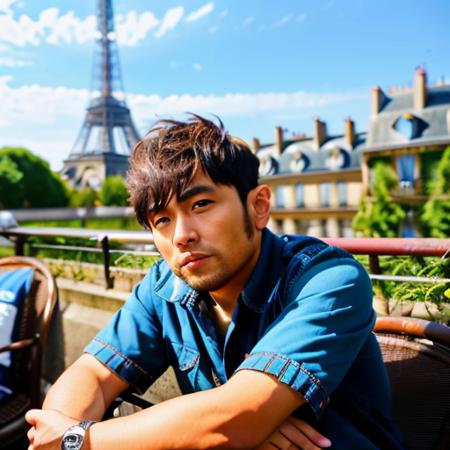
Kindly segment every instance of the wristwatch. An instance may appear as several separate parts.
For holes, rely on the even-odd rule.
[[[86,431],[95,421],[90,420],[88,421],[83,421],[78,424],[72,426],[67,429],[63,436],[61,443],[61,450],[81,450],[82,448],[86,432]]]

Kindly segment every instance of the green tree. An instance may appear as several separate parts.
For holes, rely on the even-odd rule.
[[[106,178],[103,184],[99,194],[99,198],[103,206],[128,206],[128,192],[126,188],[124,179],[119,176],[111,176]]]
[[[2,164],[3,183],[9,184],[9,188],[0,190],[0,201],[5,208],[42,207],[59,207],[66,206],[69,198],[66,186],[57,174],[51,171],[48,163],[25,148],[15,148],[5,147],[0,150],[0,160]],[[19,181],[19,174],[21,177]]]
[[[443,154],[441,159],[438,164],[435,176],[435,180],[432,184],[431,195],[429,199],[425,204],[423,209],[423,213],[421,217],[424,234],[431,237],[446,238],[450,236],[450,147],[447,147]]]
[[[93,188],[88,187],[78,190],[72,190],[70,198],[70,207],[86,207],[88,208],[96,206],[98,202],[98,194]]]
[[[401,206],[392,201],[391,194],[398,186],[398,179],[394,171],[389,164],[382,162],[377,162],[373,168],[374,180],[372,189],[373,193],[373,197],[365,197],[361,203],[359,210],[353,220],[353,227],[355,231],[365,237],[395,237],[399,235],[400,227],[405,216],[405,212]]]
[[[0,209],[13,208],[20,203],[23,196],[23,186],[21,182],[23,178],[23,174],[18,169],[16,164],[8,156],[0,157]]]

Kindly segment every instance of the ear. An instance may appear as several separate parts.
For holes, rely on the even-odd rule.
[[[269,220],[271,207],[271,189],[266,185],[260,185],[249,192],[248,197],[248,210],[252,212],[254,222],[256,230],[261,230],[266,227]]]

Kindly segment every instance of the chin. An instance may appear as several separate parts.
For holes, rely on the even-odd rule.
[[[211,277],[213,276],[199,277],[186,277],[182,276],[183,280],[192,288],[198,291],[209,292],[217,290],[223,286],[226,281],[223,276]]]

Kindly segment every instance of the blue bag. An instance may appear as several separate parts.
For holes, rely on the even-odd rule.
[[[34,274],[34,269],[24,268],[19,270],[0,272],[0,347],[5,346],[19,339],[20,324],[24,310],[25,300],[30,290]],[[0,353],[0,401],[4,400],[14,393],[14,375],[13,360],[11,352]]]

